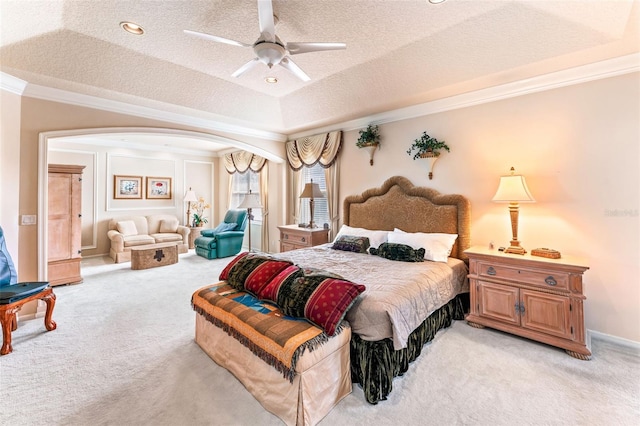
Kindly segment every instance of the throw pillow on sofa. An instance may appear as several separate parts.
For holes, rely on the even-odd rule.
[[[160,221],[160,225],[159,230],[160,233],[176,233],[178,228],[179,223],[177,218],[173,219],[165,219]]]
[[[135,224],[134,221],[129,220],[127,221],[123,221],[117,222],[116,229],[124,236],[133,236],[138,235],[138,232]]]

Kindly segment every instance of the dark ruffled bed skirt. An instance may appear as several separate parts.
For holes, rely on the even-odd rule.
[[[433,339],[438,330],[451,326],[452,320],[463,320],[469,306],[469,293],[464,293],[456,297],[430,315],[409,337],[407,347],[396,352],[393,348],[393,343],[391,339],[386,339],[379,341],[365,341],[355,334],[351,338],[351,371],[352,381],[361,385],[367,402],[374,404],[381,400],[385,400],[391,391],[393,378],[402,375],[408,370],[409,364],[419,356],[424,345]]]

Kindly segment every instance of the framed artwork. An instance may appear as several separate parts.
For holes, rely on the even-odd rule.
[[[172,199],[171,186],[171,177],[146,177],[146,199]]]
[[[143,190],[142,187],[142,176],[128,176],[114,175],[114,199],[142,199]]]

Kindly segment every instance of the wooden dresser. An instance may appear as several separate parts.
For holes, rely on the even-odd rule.
[[[48,280],[52,286],[66,284],[82,282],[80,262],[81,262],[81,204],[82,172],[85,166],[69,165],[61,165],[49,164],[48,169]]]
[[[280,234],[280,252],[284,252],[301,248],[305,248],[323,244],[328,242],[328,229],[320,228],[303,228],[296,225],[286,225],[284,226],[279,226]]]
[[[466,318],[468,324],[480,328],[486,326],[562,348],[571,356],[585,360],[590,359],[591,353],[587,343],[584,321],[583,306],[585,299],[582,283],[583,274],[589,267],[583,259],[568,257],[552,259],[527,255],[506,254],[481,247],[472,247],[464,252],[469,255],[470,311]]]

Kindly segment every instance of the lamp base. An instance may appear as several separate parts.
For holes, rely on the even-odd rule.
[[[516,246],[512,245],[503,251],[505,252],[503,253],[507,253],[523,255],[526,254],[526,250],[523,248],[519,246]]]

